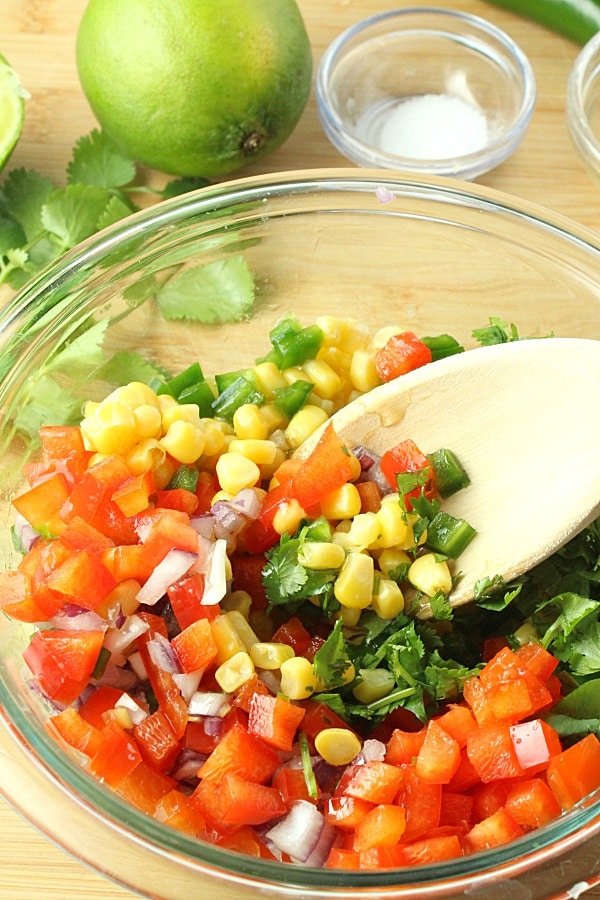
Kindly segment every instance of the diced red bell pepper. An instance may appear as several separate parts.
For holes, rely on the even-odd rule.
[[[13,618],[23,622],[31,623],[42,622],[46,620],[46,614],[36,603],[34,599],[31,576],[17,570],[13,571],[0,572],[0,609]]]
[[[490,849],[506,844],[525,834],[523,830],[506,809],[502,807],[487,818],[475,824],[465,837],[466,842],[471,851],[478,851]]]
[[[219,604],[203,605],[201,601],[204,594],[205,582],[204,575],[200,573],[189,572],[168,588],[167,593],[171,607],[181,629],[185,629],[200,619],[215,619],[221,611]]]
[[[115,789],[120,796],[137,808],[148,815],[153,816],[159,802],[171,791],[178,787],[176,781],[167,775],[156,770],[141,760],[130,773],[120,780]]]
[[[91,523],[99,511],[100,507],[108,503],[114,491],[132,476],[124,461],[120,456],[105,456],[98,462],[89,467],[71,492],[64,515],[65,521],[69,521],[77,515]]]
[[[317,785],[317,797],[310,796],[303,770],[284,766],[281,766],[272,779],[272,786],[278,790],[284,801],[288,810],[296,800],[304,800],[316,804],[321,793]]]
[[[341,848],[334,846],[330,851],[329,855],[325,863],[325,868],[330,868],[352,870],[358,870],[360,867],[360,855],[357,851]]]
[[[423,728],[416,732],[409,732],[398,729],[394,730],[387,744],[385,761],[391,764],[399,766],[412,764],[420,751],[425,739],[425,729]]]
[[[330,728],[345,728],[352,731],[349,725],[329,707],[325,704],[316,700],[309,699],[301,702],[301,706],[305,708],[306,714],[302,722],[302,730],[312,742],[322,730]]]
[[[188,721],[188,708],[175,681],[171,672],[161,668],[156,662],[148,650],[148,643],[152,638],[155,629],[152,627],[137,639],[137,646],[160,710],[166,715],[177,739],[183,738]],[[159,618],[151,614],[153,619]],[[160,620],[163,626],[164,622]]]
[[[499,780],[486,783],[480,783],[475,786],[471,792],[472,802],[473,806],[472,810],[473,824],[488,818],[500,809],[505,806],[509,791],[509,787],[510,781]]]
[[[448,790],[455,792],[462,792],[467,791],[479,783],[479,776],[469,759],[465,747],[461,751],[461,761],[458,769],[448,785]]]
[[[173,789],[159,799],[153,814],[155,819],[181,832],[195,836],[204,831],[206,824],[204,819],[197,809],[189,802],[189,798],[178,789]]]
[[[100,742],[96,752],[90,761],[90,769],[97,777],[113,787],[117,786],[126,776],[130,775],[142,759],[133,737],[126,732],[114,719],[109,719],[100,732]]]
[[[558,665],[559,660],[541,645],[534,642],[531,642],[523,645],[514,651],[517,658],[543,682],[546,682],[554,672]]]
[[[157,508],[143,513],[136,520],[136,529],[143,544],[150,546],[155,557],[159,562],[169,550],[176,548],[193,553],[198,552],[198,535],[194,528],[190,525],[189,516],[177,510]]]
[[[171,489],[156,491],[156,503],[157,507],[173,509],[181,511],[191,516],[197,511],[199,501],[198,497],[195,493],[184,488],[173,488]]]
[[[100,730],[106,722],[105,714],[116,707],[117,703],[123,695],[123,691],[109,685],[99,685],[83,702],[79,708],[80,715],[88,722]]]
[[[409,844],[402,844],[397,849],[397,866],[414,866],[438,863],[462,856],[462,846],[458,837],[452,834],[433,836],[416,841]]]
[[[349,452],[330,423],[323,432],[317,444],[291,479],[290,489],[293,496],[304,510],[308,510],[317,504],[329,494],[351,480],[353,472]]]
[[[276,788],[271,787],[244,779],[232,772],[223,777],[219,785],[221,793],[221,810],[224,821],[231,824],[250,825],[264,824],[287,813],[287,806]]]
[[[255,694],[271,696],[271,692],[264,682],[255,673],[239,688],[235,691],[235,695],[232,701],[233,706],[249,713],[250,707]]]
[[[561,807],[546,782],[539,778],[518,782],[509,791],[505,802],[506,810],[521,827],[527,831],[541,827],[561,815]]]
[[[327,802],[324,812],[327,822],[333,825],[341,832],[353,834],[359,825],[370,811],[377,805],[370,801],[345,795],[332,796]]]
[[[377,353],[375,359],[376,370],[381,381],[387,382],[432,361],[432,354],[430,348],[419,339],[413,332],[408,331],[391,336],[383,347]]]
[[[485,666],[480,673],[479,677],[497,719],[513,723],[526,716],[534,713],[548,705],[552,700],[551,696],[543,683],[524,662],[508,646],[498,652]],[[518,712],[521,706],[520,697],[522,684],[530,695],[530,708],[526,713]],[[510,688],[519,686],[519,699],[515,693],[514,713],[511,717],[510,698]],[[494,700],[501,693],[500,707]],[[497,713],[502,712],[502,717]]]
[[[171,642],[184,672],[193,672],[206,669],[216,658],[218,649],[214,639],[209,619],[201,618],[191,624],[178,634],[174,636]]]
[[[469,735],[467,742],[467,754],[481,781],[485,783],[492,781],[523,776],[523,769],[519,763],[511,737],[510,726],[502,723],[495,723],[481,726]]]
[[[402,768],[382,762],[372,760],[360,765],[350,765],[345,769],[335,790],[335,796],[345,795],[377,804],[393,804],[405,776]]]
[[[166,716],[159,709],[134,726],[133,733],[136,743],[142,757],[147,764],[160,771],[165,772],[169,771],[174,763],[180,751],[182,745],[181,740],[177,738]]]
[[[563,810],[569,810],[578,802],[600,786],[600,742],[594,734],[589,734],[575,744],[561,752],[552,759],[546,773],[547,782],[558,802]]]
[[[437,719],[437,723],[451,736],[456,740],[460,748],[466,747],[468,735],[477,728],[477,722],[472,712],[468,706],[463,704],[451,704],[445,713],[441,714]]]
[[[403,840],[409,842],[429,834],[439,826],[441,811],[442,785],[424,782],[417,774],[414,765],[403,766],[403,779],[395,802],[404,809],[406,820],[406,827]]]
[[[89,609],[95,609],[117,584],[116,579],[97,557],[86,550],[72,552],[46,579],[47,587],[64,595],[66,601],[71,600]]]
[[[361,504],[360,513],[372,512],[376,513],[381,508],[381,495],[377,484],[373,481],[365,481],[363,482],[356,482],[355,486],[359,495]]]
[[[244,826],[236,830],[234,834],[229,834],[218,838],[216,842],[219,846],[248,856],[262,859],[275,860],[276,858],[264,841],[259,835],[253,827],[249,826]]]
[[[100,557],[107,550],[115,546],[114,541],[99,531],[79,516],[76,516],[71,519],[62,532],[60,538],[61,542],[70,548],[75,551],[85,551],[93,555]]]
[[[284,698],[262,693],[255,693],[251,701],[249,709],[248,732],[257,736],[274,749],[291,750],[296,737],[297,730],[305,715],[305,709],[292,703]]]
[[[292,617],[288,621],[283,623],[275,632],[272,637],[272,642],[283,643],[292,647],[296,656],[305,656],[308,650],[311,640],[311,636],[298,617]]]
[[[461,757],[459,744],[451,735],[446,732],[436,719],[430,719],[427,726],[424,740],[417,756],[415,766],[417,775],[424,781],[431,784],[448,784],[460,765]]]
[[[279,755],[261,739],[249,733],[242,725],[237,724],[224,734],[221,740],[201,767],[199,774],[203,780],[218,782],[227,774],[233,773],[247,780],[259,783],[265,783],[269,781],[281,763]]]
[[[268,601],[262,579],[262,571],[266,563],[266,557],[261,552],[255,555],[239,554],[232,554],[231,560],[233,589],[246,591],[252,599],[252,611],[267,609]]]
[[[51,717],[50,724],[70,747],[90,757],[96,753],[99,747],[101,738],[100,730],[86,720],[72,707],[66,707],[63,711]]]
[[[46,630],[36,632],[22,655],[41,689],[50,699],[63,704],[69,704],[75,700],[86,686],[97,662],[104,636],[103,631],[83,631]]]
[[[210,836],[215,840],[234,835],[244,827],[238,824],[228,823],[223,819],[222,804],[223,795],[220,783],[211,780],[202,779],[189,797],[189,802],[192,808],[202,816],[206,823],[207,837]]]
[[[39,435],[44,456],[51,459],[59,460],[85,455],[86,451],[81,430],[78,426],[46,425],[39,429]]]
[[[535,719],[510,726],[510,735],[518,762],[526,774],[532,774],[546,769],[552,757],[561,752],[561,746],[558,734],[549,724],[540,719]]]
[[[411,491],[404,493],[404,501],[407,509],[411,509],[411,498],[420,496],[422,489],[429,498],[434,494],[433,471],[431,465],[424,454],[412,439],[406,439],[384,453],[380,462],[381,471],[391,487],[395,492],[398,488],[396,475],[402,474],[423,473],[424,481],[423,485]]]
[[[465,793],[454,793],[447,790],[443,790],[441,798],[440,819],[440,827],[449,826],[466,832],[469,828],[471,824],[473,812],[473,797]]]
[[[376,847],[396,845],[401,839],[406,828],[406,819],[404,810],[399,806],[392,804],[379,804],[369,811],[356,828],[353,849],[362,852]]]
[[[49,523],[58,516],[69,497],[69,487],[63,474],[56,474],[12,500],[12,504],[19,513],[35,528],[40,528]]]

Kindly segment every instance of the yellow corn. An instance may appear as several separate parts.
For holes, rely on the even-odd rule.
[[[348,324],[347,320],[327,315],[328,316],[321,316],[316,319],[316,323],[323,333],[323,344],[337,346],[346,338],[348,331]]]
[[[242,440],[246,439],[263,440],[267,438],[269,432],[269,428],[266,420],[261,414],[260,408],[255,404],[242,404],[234,413],[233,418],[233,425],[236,436]]]
[[[165,413],[171,408],[179,406],[178,401],[172,396],[168,394],[162,394],[157,396],[158,407],[161,412],[161,415]]]
[[[414,513],[407,513],[406,517],[407,525],[407,530],[405,538],[398,546],[402,549],[408,550],[412,549],[416,546],[421,546],[426,542],[427,534],[426,529],[423,535],[422,533],[416,543],[415,539],[413,527],[418,518],[418,516]]]
[[[100,405],[100,403],[95,401],[86,401],[83,406],[82,413],[83,419],[90,418],[94,418],[96,411]]]
[[[314,693],[316,686],[316,681],[312,665],[309,660],[304,657],[300,657],[295,656],[282,662],[280,667],[281,677],[280,687],[281,693],[291,700],[299,700],[308,698]]]
[[[371,604],[374,584],[374,561],[370,555],[356,552],[349,552],[334,584],[334,595],[340,604],[354,609],[363,609]]]
[[[279,506],[273,518],[272,527],[277,533],[281,535],[295,532],[302,519],[306,516],[306,512],[295,498]]]
[[[215,679],[223,691],[227,693],[231,693],[237,690],[255,674],[255,666],[249,654],[245,650],[237,653],[218,667],[215,672]]]
[[[358,754],[362,747],[360,739],[350,729],[333,727],[321,730],[315,738],[315,748],[320,757],[330,765],[339,766],[348,765]]]
[[[446,560],[438,561],[436,554],[432,553],[425,553],[414,561],[411,565],[408,572],[408,579],[413,586],[424,594],[431,597],[440,591],[445,594],[449,593],[452,587],[452,577]]]
[[[409,527],[407,520],[407,515],[398,503],[387,503],[382,505],[375,515],[379,526],[379,535],[373,547],[383,549],[398,546],[402,546],[407,537]]]
[[[144,405],[151,405],[157,409],[159,408],[157,393],[147,385],[141,382],[131,382],[128,384],[117,388],[105,399],[114,399],[124,404],[133,410],[138,407]]]
[[[282,373],[273,362],[263,362],[257,364],[254,368],[254,372],[257,388],[266,395],[268,399],[272,399],[276,390],[287,387],[288,383]]]
[[[247,620],[239,609],[234,609],[225,613],[225,617],[229,622],[232,627],[243,644],[245,649],[249,651],[254,644],[258,641],[258,637]]]
[[[378,668],[372,669],[363,669],[359,670],[359,675],[361,680],[352,690],[353,694],[359,702],[366,704],[372,703],[385,697],[395,686],[395,681],[393,676],[388,669]]]
[[[395,618],[404,608],[404,597],[400,588],[396,582],[388,578],[380,577],[378,580],[378,588],[372,599],[371,606],[380,618],[387,620]]]
[[[381,534],[381,530],[377,514],[372,512],[360,513],[353,518],[347,536],[348,546],[358,549],[365,549],[371,546],[375,546]]]
[[[166,457],[166,451],[155,438],[148,438],[136,444],[125,456],[125,462],[130,472],[134,475],[142,474],[147,471],[156,471],[163,463]]]
[[[344,626],[349,627],[355,627],[358,623],[361,617],[362,609],[358,608],[354,609],[343,605],[340,609],[339,614]]]
[[[259,465],[269,465],[273,463],[276,457],[277,447],[273,441],[267,440],[248,438],[243,439],[234,439],[229,444],[229,452],[239,454]]]
[[[345,333],[342,337],[337,346],[345,353],[352,355],[356,350],[367,346],[370,339],[370,333],[367,327],[354,319],[348,319]]]
[[[164,490],[173,476],[176,469],[176,465],[166,454],[164,460],[157,466],[153,470],[155,485],[157,490]]]
[[[157,407],[147,404],[136,407],[133,411],[135,423],[137,440],[142,440],[148,438],[155,438],[161,436],[163,431],[161,414]]]
[[[211,499],[211,505],[213,505],[219,501],[228,501],[233,498],[233,494],[229,492],[224,490],[219,490],[221,491],[216,492]]]
[[[361,505],[361,500],[359,492],[353,483],[349,482],[332,491],[325,496],[321,502],[321,511],[324,516],[331,520],[351,519],[360,513]]]
[[[539,632],[532,622],[526,620],[513,634],[513,636],[519,645],[530,643],[540,643],[540,636]]]
[[[329,418],[326,412],[313,404],[306,404],[303,408],[298,411],[292,418],[284,431],[285,437],[290,448],[294,450],[298,448],[315,430],[326,422]]]
[[[337,544],[331,542],[319,541],[308,541],[303,543],[298,552],[298,561],[304,566],[308,568],[317,570],[336,569],[340,568],[344,561],[345,557],[345,552],[343,548]]]
[[[263,464],[260,466],[261,472],[261,479],[270,479],[285,460],[287,456],[285,451],[280,447],[276,446],[276,451],[272,463],[268,464]]]
[[[199,409],[196,404],[177,404],[170,407],[162,413],[162,423],[164,431],[168,431],[170,425],[177,421],[183,421],[188,422],[200,428],[200,418]]]
[[[325,399],[313,392],[310,396],[310,404],[318,408],[327,414],[327,418],[331,416],[335,410],[336,406],[333,400]]]
[[[201,418],[200,423],[205,439],[204,455],[211,457],[222,452],[225,446],[225,434],[224,427],[227,423],[209,418]]]
[[[397,569],[401,566],[408,566],[412,563],[412,559],[405,550],[395,547],[383,549],[378,557],[378,566],[385,575],[389,575],[390,572]]]
[[[260,471],[256,463],[238,453],[227,451],[220,456],[216,464],[216,470],[220,485],[226,491],[234,495],[244,488],[250,487],[257,483],[260,478]]]
[[[213,638],[217,648],[217,652],[216,661],[219,666],[239,652],[246,651],[246,646],[238,632],[235,626],[235,620],[232,620],[231,613],[226,613],[217,617],[211,621],[211,629]]]
[[[99,605],[95,607],[95,612],[104,617],[107,617],[109,612],[114,609],[126,616],[133,614],[139,608],[139,602],[137,599],[137,595],[141,587],[140,583],[134,579],[129,579],[120,582],[114,587]]]
[[[303,371],[300,367],[289,367],[281,372],[286,384],[284,385],[289,386],[297,381],[305,381],[310,382],[311,380]]]
[[[351,355],[342,352],[337,346],[322,346],[317,355],[317,359],[321,359],[327,363],[331,368],[341,376],[344,381],[347,377],[351,366]]]
[[[386,326],[378,330],[372,337],[369,345],[376,350],[383,348],[387,343],[391,337],[403,333],[406,329],[396,326],[390,325],[392,326]]]
[[[276,642],[256,642],[250,650],[250,655],[256,667],[261,669],[272,670],[276,670],[281,668],[282,663],[294,657],[294,652],[291,646],[287,644]]]
[[[179,419],[172,422],[166,433],[160,441],[160,445],[174,458],[180,463],[191,464],[197,461],[204,452],[205,444],[205,437],[201,428],[187,421]]]
[[[314,385],[314,391],[320,395],[323,399],[332,399],[341,390],[342,384],[341,378],[327,362],[321,359],[311,359],[302,364],[302,370],[308,378]]]
[[[237,590],[226,595],[220,603],[221,609],[226,612],[233,611],[239,611],[247,621],[252,603],[252,599],[249,593],[243,590]]]
[[[359,348],[352,354],[350,370],[350,377],[353,387],[362,392],[366,392],[371,390],[380,384],[381,380],[378,374],[375,362],[375,351],[365,348]]]

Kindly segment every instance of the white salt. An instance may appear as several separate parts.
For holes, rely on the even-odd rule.
[[[487,145],[489,137],[487,120],[482,111],[460,97],[447,94],[424,94],[401,100],[387,101],[366,110],[358,124],[358,132],[361,139],[389,154],[424,160],[437,160],[458,157],[476,152]]]

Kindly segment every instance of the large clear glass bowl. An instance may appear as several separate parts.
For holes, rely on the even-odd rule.
[[[293,173],[220,184],[140,213],[85,243],[28,285],[2,312],[0,323],[0,475],[1,479],[0,538],[1,566],[11,568],[18,559],[10,538],[11,497],[18,488],[23,445],[13,434],[13,416],[36,395],[42,368],[68,339],[105,323],[104,351],[135,350],[174,371],[199,358],[207,374],[240,367],[266,352],[267,332],[279,316],[291,310],[306,324],[325,313],[356,317],[374,327],[394,323],[427,335],[447,331],[469,345],[471,331],[495,315],[516,324],[522,334],[600,337],[600,237],[545,210],[483,188],[440,179],[423,180],[382,171],[339,171]],[[98,870],[147,896],[176,900],[206,891],[223,898],[289,897],[318,898],[434,898],[466,895],[470,898],[525,900],[578,896],[583,887],[598,882],[600,851],[600,798],[593,798],[543,829],[499,849],[435,866],[358,873],[297,867],[246,857],[195,841],[136,811],[91,777],[48,734],[43,724],[50,711],[25,678],[20,654],[27,641],[27,627],[0,616],[0,788],[4,795],[49,837]],[[242,323],[218,326],[163,320],[153,295],[176,271],[231,256],[243,254],[257,285],[254,312]],[[82,373],[70,354],[57,358],[51,374],[62,389],[73,390]]]

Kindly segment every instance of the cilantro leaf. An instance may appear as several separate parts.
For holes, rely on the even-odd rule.
[[[156,298],[162,313],[166,319],[188,319],[210,324],[241,321],[249,314],[253,306],[255,293],[254,278],[243,255],[234,255],[202,265],[182,269],[157,291]]]
[[[324,643],[315,654],[313,664],[316,676],[326,689],[345,686],[344,675],[351,663],[342,630],[342,620],[338,619],[333,629]]]
[[[73,150],[72,158],[67,167],[67,176],[68,184],[72,185],[77,183],[105,189],[122,187],[133,181],[136,175],[136,166],[134,161],[120,150],[106,134],[94,128],[89,134],[82,137],[78,140]]]
[[[40,379],[36,381],[35,390],[29,400],[19,409],[14,422],[15,427],[33,443],[37,443],[39,430],[42,426],[55,424],[66,425],[75,424],[81,419],[81,399],[77,399],[70,390],[63,388],[53,379],[45,374]]]
[[[21,227],[27,241],[35,240],[44,230],[41,213],[43,207],[54,188],[52,181],[48,178],[34,171],[18,168],[9,172],[0,191],[0,208],[15,222]]]
[[[71,184],[65,188],[54,190],[47,199],[42,209],[41,218],[45,229],[59,238],[63,249],[71,248],[96,232],[98,222],[112,197],[107,190],[89,185]]]
[[[332,598],[334,581],[337,575],[337,570],[313,570],[303,566],[299,560],[298,555],[306,532],[300,537],[292,537],[286,534],[281,537],[279,544],[267,551],[267,561],[263,570],[263,582],[269,602],[269,609],[279,605],[290,605],[296,609],[303,601],[319,596],[322,610],[327,616],[339,606]]]
[[[172,180],[159,192],[160,196],[166,199],[172,198],[206,186],[210,183],[207,179],[200,177],[184,177]]]
[[[542,625],[545,618],[550,624],[545,628],[542,639],[543,646],[547,649],[552,645],[555,655],[564,652],[569,637],[576,627],[588,616],[598,614],[599,604],[592,599],[573,592],[564,592],[541,605],[540,612],[533,620]]]
[[[96,378],[117,386],[131,382],[136,381],[148,384],[157,376],[162,377],[171,377],[169,373],[161,367],[132,351],[120,351],[107,360],[95,373]]]
[[[488,325],[478,329],[473,330],[472,337],[484,346],[510,342],[520,340],[516,326],[513,324],[510,325],[498,317],[490,317]]]
[[[567,657],[571,673],[577,676],[586,676],[600,673],[600,624],[597,620],[589,623],[583,631],[577,633],[568,646]]]
[[[132,213],[133,207],[126,202],[123,198],[117,195],[111,195],[106,205],[96,221],[96,230],[99,231],[123,219]]]
[[[574,737],[578,738],[587,733],[595,733],[600,737],[600,678],[596,678],[582,684],[564,697],[545,714],[544,718],[563,738]]]

